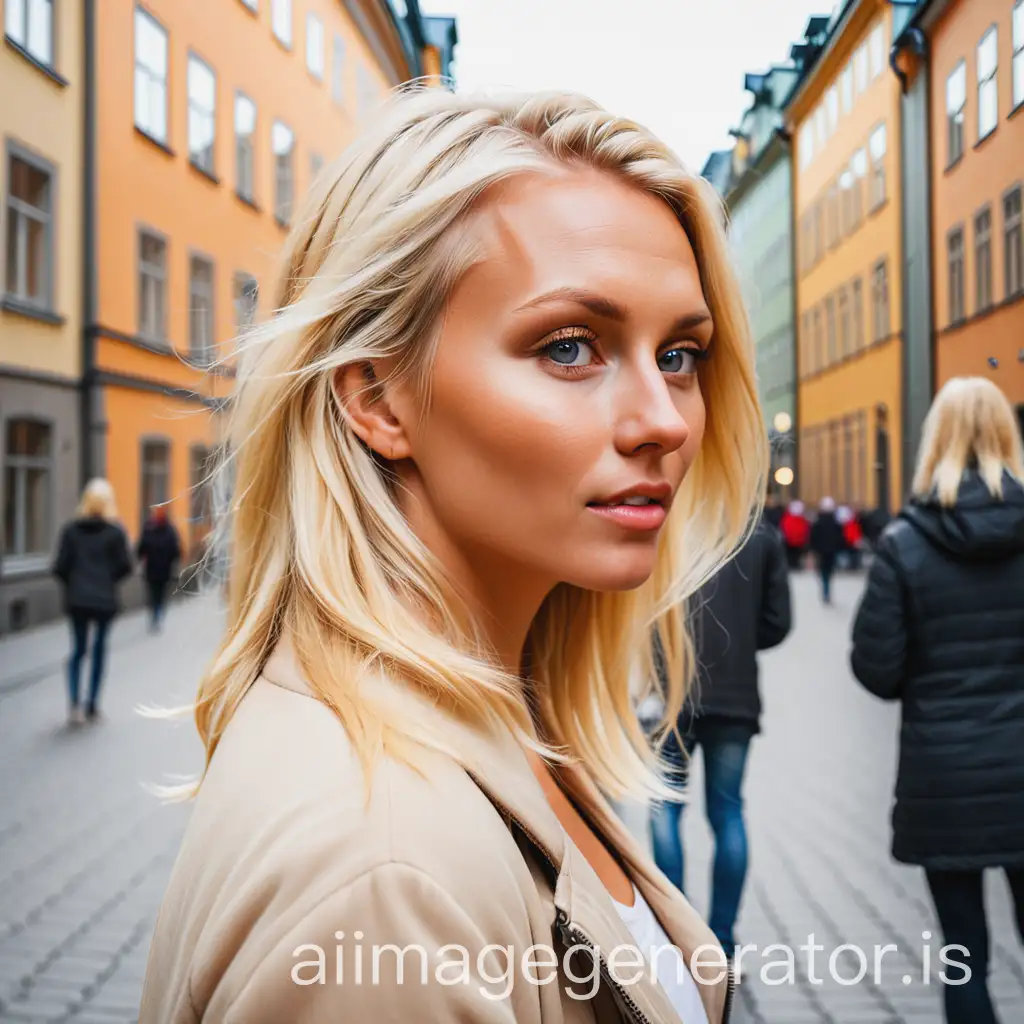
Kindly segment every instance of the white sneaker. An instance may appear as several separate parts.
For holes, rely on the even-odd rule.
[[[83,709],[77,705],[71,708],[69,716],[69,724],[73,726],[81,725],[85,723],[85,715]]]

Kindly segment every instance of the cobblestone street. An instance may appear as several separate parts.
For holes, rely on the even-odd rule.
[[[172,606],[164,635],[149,636],[139,615],[124,616],[113,628],[103,722],[71,732],[65,726],[63,663],[68,643],[63,623],[0,641],[0,1021],[75,1021],[83,1024],[135,1021],[150,933],[188,808],[162,805],[146,788],[198,770],[201,752],[189,718],[173,723],[143,718],[134,711],[140,705],[172,706],[189,701],[220,629],[220,613],[209,598]],[[846,666],[846,636],[861,581],[839,579],[836,608],[820,608],[809,577],[794,579],[796,630],[790,641],[763,659],[764,730],[751,751],[746,792],[750,825],[751,871],[738,930],[739,941],[757,945],[759,951],[745,957],[736,1019],[744,1024],[939,1024],[942,1018],[936,926],[921,872],[890,861],[888,816],[895,765],[898,713],[857,688]],[[1024,1022],[1024,960],[1012,923],[1006,879],[990,872],[987,893],[992,920],[992,987],[1004,1024]],[[867,951],[869,974],[859,985],[809,984],[799,950],[811,933],[825,949],[816,955],[815,974],[826,978],[830,952],[847,942]],[[694,902],[705,911],[710,847],[702,815],[698,768],[693,808],[685,816],[688,880]],[[758,978],[764,948],[782,942],[797,950],[798,984],[769,987]],[[873,981],[873,948],[888,944],[899,947],[884,958],[880,983]],[[857,960],[845,955],[836,968],[845,978],[857,974]],[[631,808],[627,819],[644,836],[642,812]],[[932,976],[923,983],[925,956],[930,956]]]

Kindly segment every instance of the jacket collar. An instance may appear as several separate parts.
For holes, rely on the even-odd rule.
[[[616,947],[634,942],[600,879],[564,831],[533,772],[522,746],[507,729],[487,730],[454,717],[411,688],[386,679],[373,689],[375,698],[413,702],[448,749],[459,751],[459,762],[509,824],[523,834],[550,869],[556,918],[551,926],[560,928],[567,945],[582,939],[607,954]],[[652,909],[672,943],[682,950],[688,962],[699,946],[719,947],[713,933],[673,885],[652,866],[632,835],[583,770],[574,767],[560,772],[561,783],[578,808],[620,859],[641,895]],[[620,991],[634,1004],[636,1018],[656,1024],[677,1024],[678,1018],[661,987],[651,983],[647,971],[641,980]],[[268,682],[317,699],[287,638],[277,644],[261,673]],[[723,1021],[731,983],[726,973],[717,985],[698,985],[710,1024]],[[701,959],[706,965],[711,958],[706,951]]]

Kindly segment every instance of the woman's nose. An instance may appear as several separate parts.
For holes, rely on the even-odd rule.
[[[633,380],[624,384],[616,433],[616,445],[622,454],[628,455],[646,448],[664,453],[675,451],[684,445],[690,434],[690,428],[685,418],[676,405],[669,387],[659,371],[655,380]]]

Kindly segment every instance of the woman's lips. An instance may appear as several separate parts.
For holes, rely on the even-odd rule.
[[[662,504],[653,503],[642,505],[634,505],[616,504],[612,505],[590,504],[586,508],[627,529],[638,531],[649,531],[656,530],[662,526],[666,517],[666,509]]]

